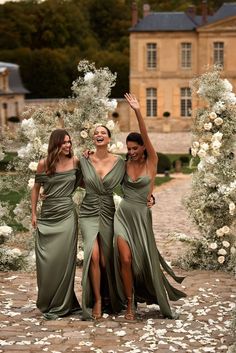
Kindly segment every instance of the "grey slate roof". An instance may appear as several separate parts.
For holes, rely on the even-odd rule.
[[[24,87],[20,76],[19,65],[14,64],[5,62],[0,62],[0,68],[7,68],[7,69],[9,72],[9,88],[10,92],[7,93],[12,93],[25,94],[30,92]]]
[[[139,21],[135,26],[130,29],[131,32],[141,32],[164,31],[194,31],[198,27],[202,25],[202,16],[197,16],[193,19],[184,12],[153,12],[141,19]],[[236,3],[224,3],[218,11],[212,16],[207,15],[207,20],[208,24],[222,19],[227,17],[236,15]]]
[[[236,3],[224,3],[212,17],[210,23],[223,19],[227,17],[235,16],[236,14]]]

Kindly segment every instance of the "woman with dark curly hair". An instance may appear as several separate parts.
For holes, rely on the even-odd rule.
[[[47,157],[39,161],[34,185],[31,196],[32,212],[32,225],[36,230],[35,245],[38,293],[37,306],[46,319],[55,319],[66,315],[81,308],[74,293],[74,279],[75,275],[78,231],[77,215],[74,203],[72,199],[72,194],[76,187],[80,178],[78,166],[78,158],[73,156],[72,145],[70,136],[66,130],[62,129],[56,129],[51,134],[49,141]],[[41,185],[44,193],[40,215],[37,219],[37,205]]]
[[[130,133],[127,137],[126,141],[128,152],[128,156],[126,164],[126,172],[123,183],[123,187],[124,197],[119,206],[115,214],[114,223],[114,229],[115,233],[114,240],[115,266],[116,282],[119,295],[122,302],[127,304],[125,316],[126,320],[133,320],[135,316],[134,311],[134,306],[135,302],[145,302],[149,304],[153,303],[158,304],[164,317],[172,318],[175,316],[172,312],[168,301],[168,297],[172,300],[176,300],[187,295],[182,292],[171,285],[163,273],[162,268],[178,282],[182,282],[183,277],[177,277],[162,257],[157,249],[152,226],[152,217],[150,208],[147,207],[147,203],[150,199],[154,185],[158,161],[156,152],[149,138],[143,118],[141,114],[139,104],[135,96],[126,93],[125,97],[131,107],[135,112],[138,122],[141,134],[136,132]]]

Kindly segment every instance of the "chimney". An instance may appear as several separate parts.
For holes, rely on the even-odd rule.
[[[194,5],[190,5],[187,10],[186,12],[187,16],[188,16],[193,20],[195,19],[196,13],[196,9]]]
[[[137,24],[138,20],[138,11],[136,2],[135,0],[132,4],[131,10],[132,26],[133,27]]]
[[[150,5],[146,3],[146,4],[143,5],[143,17],[145,17],[150,14]]]
[[[202,23],[203,25],[207,23],[207,2],[208,1],[204,0],[202,2]]]

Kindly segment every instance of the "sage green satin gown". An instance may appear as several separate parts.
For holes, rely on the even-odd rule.
[[[120,270],[119,255],[117,244],[117,236],[122,237],[129,245],[132,255],[133,286],[134,294],[134,300],[137,302],[145,302],[148,304],[158,304],[162,313],[165,317],[174,318],[167,298],[174,301],[186,296],[186,294],[172,286],[167,279],[162,269],[163,269],[176,281],[181,283],[185,277],[177,277],[160,254],[157,248],[152,226],[152,211],[147,206],[147,198],[150,188],[150,176],[141,176],[136,181],[132,181],[126,173],[122,184],[124,196],[115,214],[114,221],[114,253],[115,259],[114,263],[117,288],[121,300],[124,304],[126,301]]]
[[[80,177],[78,168],[63,172],[56,172],[53,176],[48,176],[44,173],[40,174],[36,174],[35,182],[42,184],[46,198],[42,203],[41,213],[37,221],[37,226],[35,242],[36,262],[38,291],[37,306],[46,319],[55,319],[80,309],[80,306],[74,292],[74,281],[76,265],[77,244],[78,232],[78,219],[74,203],[72,199],[72,194]]]
[[[86,192],[84,199],[80,208],[79,223],[83,240],[84,252],[84,257],[82,281],[82,310],[84,319],[92,319],[92,315],[91,310],[94,304],[93,293],[89,277],[89,269],[92,252],[96,238],[99,233],[99,239],[105,259],[106,267],[106,272],[107,282],[101,277],[101,289],[108,287],[107,289],[113,312],[119,311],[121,308],[117,295],[114,272],[113,255],[113,241],[114,229],[113,225],[115,208],[113,198],[113,191],[117,185],[121,183],[125,170],[125,164],[123,159],[117,155],[117,160],[111,170],[105,175],[103,179],[98,175],[90,160],[80,156],[80,164],[83,176]]]

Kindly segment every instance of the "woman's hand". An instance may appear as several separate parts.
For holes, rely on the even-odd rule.
[[[133,95],[129,93],[126,93],[124,96],[128,102],[131,108],[135,110],[139,110],[140,108],[139,102],[138,102],[137,98]]]
[[[88,149],[86,150],[82,153],[83,157],[86,157],[84,158],[88,159],[90,155],[94,153],[94,152]]]
[[[36,215],[32,215],[32,218],[31,223],[34,229],[38,228],[37,227],[37,220]]]
[[[155,198],[153,194],[152,193],[150,197],[147,201],[147,207],[150,208],[155,205]]]

